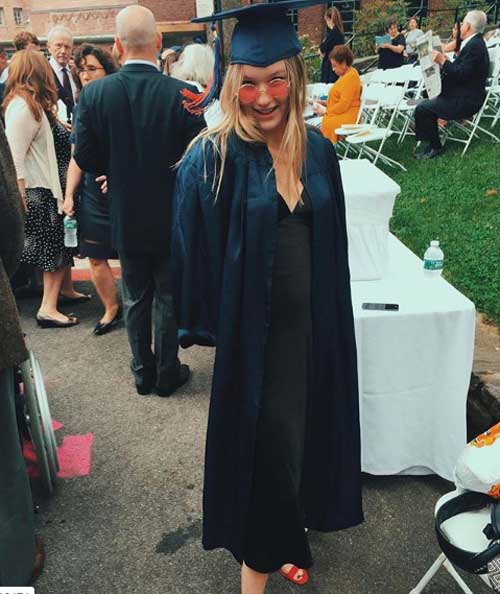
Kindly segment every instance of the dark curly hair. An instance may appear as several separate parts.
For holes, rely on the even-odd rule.
[[[92,55],[97,59],[104,69],[107,75],[114,73],[118,71],[118,65],[109,51],[91,44],[85,43],[78,47],[74,55],[74,60],[75,66],[73,70],[74,79],[80,91],[82,87],[77,71],[80,67],[87,56]]]

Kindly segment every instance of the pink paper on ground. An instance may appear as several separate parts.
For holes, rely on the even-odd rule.
[[[63,427],[64,425],[58,421],[53,419],[52,420],[52,426],[54,431],[56,431]]]
[[[60,470],[58,474],[58,478],[72,478],[80,476],[86,476],[90,473],[91,461],[91,451],[93,439],[93,434],[89,433],[85,435],[72,435],[64,437],[62,445],[58,449],[58,454],[60,466]]]

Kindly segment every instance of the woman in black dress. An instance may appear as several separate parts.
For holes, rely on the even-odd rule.
[[[327,34],[319,48],[320,56],[322,60],[321,65],[321,83],[335,83],[338,77],[331,67],[329,56],[335,46],[345,44],[344,27],[343,20],[340,11],[335,7],[329,7],[326,11],[324,17],[327,29]]]
[[[108,259],[118,258],[111,246],[108,198],[101,191],[100,185],[96,180],[95,174],[84,172],[80,169],[74,159],[71,159],[68,171],[67,186],[63,208],[66,214],[73,215],[75,210],[75,195],[78,189],[80,197],[78,216],[80,235],[80,256],[89,258],[92,279],[105,308],[104,314],[94,328],[94,334],[99,335],[105,334],[115,326],[121,315],[113,274]],[[116,71],[117,67],[111,55],[103,49],[84,43],[75,54],[76,79],[80,84],[80,88],[96,80]],[[78,128],[78,105],[73,112],[73,126],[76,133]]]
[[[385,31],[390,37],[390,41],[382,44],[376,48],[379,55],[378,68],[381,69],[390,69],[397,68],[403,65],[405,61],[404,54],[406,43],[404,35],[399,32],[397,21],[393,16],[386,22]]]
[[[332,145],[316,129],[306,130],[303,118],[306,76],[298,40],[285,10],[313,4],[310,0],[246,6],[214,17],[236,16],[240,20],[234,31],[231,48],[231,64],[226,73],[220,99],[225,118],[216,128],[203,132],[189,147],[177,173],[171,263],[181,346],[215,345],[217,350],[209,418],[205,466],[203,543],[206,549],[225,547],[242,565],[242,594],[263,594],[269,574],[277,571],[295,584],[306,584],[312,557],[305,528],[330,532],[362,522],[358,404],[353,318],[349,280],[343,195],[337,159]]]

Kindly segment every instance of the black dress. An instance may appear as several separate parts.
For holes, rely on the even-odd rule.
[[[96,174],[83,172],[79,188],[79,199],[77,215],[78,216],[80,257],[87,257],[99,260],[116,259],[118,255],[111,245],[111,229],[109,197],[101,192],[99,183],[95,181]],[[73,108],[73,128],[77,133],[78,125],[78,105]],[[76,134],[72,134],[71,143],[75,144]]]
[[[312,210],[310,198],[304,189],[301,203],[291,212],[281,195],[278,201],[278,234],[272,281],[271,321],[266,348],[263,399],[257,427],[254,479],[248,518],[244,560],[249,567],[263,573],[276,572],[284,563],[292,563],[305,570],[313,564],[304,524],[304,516],[301,500],[301,485],[305,434],[308,381],[312,349],[311,290],[311,258]]]
[[[345,44],[345,38],[344,33],[340,31],[337,27],[328,30],[325,40],[320,44],[320,50],[324,55],[321,64],[321,78],[320,82],[325,83],[335,83],[339,78],[333,70],[328,56],[335,46]]]
[[[74,265],[73,257],[77,252],[77,248],[68,248],[64,246],[64,231],[63,222],[64,216],[58,212],[58,204],[50,189],[38,187],[26,189],[27,210],[25,224],[25,246],[21,259],[21,263],[33,265],[47,272],[54,272],[59,269]],[[52,131],[61,187],[64,195],[68,165],[71,157],[71,152],[68,131],[57,121],[52,127]]]

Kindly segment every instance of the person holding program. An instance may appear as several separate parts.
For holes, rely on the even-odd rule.
[[[221,92],[224,119],[216,128],[202,132],[190,145],[179,167],[174,195],[175,209],[172,236],[172,267],[174,298],[181,346],[204,345],[217,347],[208,427],[204,488],[203,544],[206,549],[226,548],[241,565],[242,594],[263,594],[269,574],[278,571],[295,584],[306,584],[312,560],[306,528],[327,532],[362,523],[360,452],[356,353],[348,262],[344,197],[338,162],[333,145],[316,129],[306,129],[304,118],[306,73],[299,40],[285,11],[317,4],[318,0],[292,0],[278,3],[260,3],[216,14],[202,20],[238,18],[232,39],[229,65]]]

